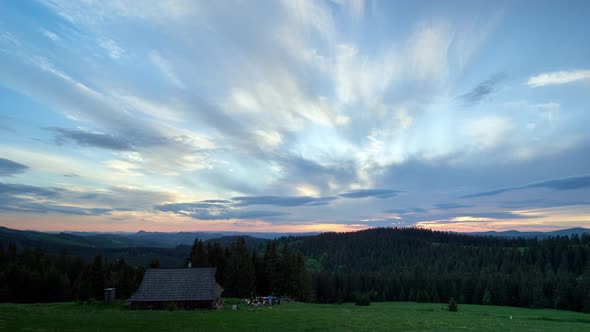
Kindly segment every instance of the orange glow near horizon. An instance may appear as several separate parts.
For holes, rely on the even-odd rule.
[[[40,219],[38,215],[20,215],[16,214],[0,216],[0,225],[6,227],[14,229],[53,232],[67,231],[86,232],[135,232],[140,231],[163,232],[223,232],[227,231],[244,232],[267,232],[290,233],[325,232],[331,231],[338,232],[354,231],[370,228],[366,225],[360,224],[310,223],[273,224],[269,222],[260,220],[196,220],[188,217],[170,216],[163,213],[159,214],[150,214],[143,215],[139,213],[119,212],[112,214],[128,214],[124,216],[87,216],[57,215],[47,215]]]
[[[364,220],[354,224],[342,224],[331,221],[323,221],[311,222],[307,221],[293,222],[286,224],[274,224],[268,221],[260,220],[198,220],[183,216],[161,212],[132,212],[118,211],[110,215],[94,216],[63,215],[7,214],[0,216],[0,226],[16,229],[54,232],[65,231],[96,232],[136,232],[141,230],[156,232],[223,232],[227,231],[242,232],[267,232],[290,233],[325,232],[345,232],[361,230],[376,227],[367,223],[375,220]],[[517,230],[524,231],[548,231],[573,227],[588,227],[590,223],[590,215],[583,209],[578,212],[576,208],[568,207],[515,211],[522,215],[536,216],[530,219],[499,219],[476,217],[471,217],[467,214],[447,220],[426,220],[418,222],[414,226],[443,231],[468,232]],[[396,226],[383,224],[378,227]]]
[[[467,213],[463,216],[453,218],[449,220],[433,220],[418,222],[416,226],[440,230],[463,232],[498,231],[514,230],[525,231],[549,231],[577,227],[586,227],[590,226],[590,215],[584,206],[578,207],[573,206],[563,207],[511,211],[516,214],[531,217],[530,219],[500,219],[477,217],[472,217]]]

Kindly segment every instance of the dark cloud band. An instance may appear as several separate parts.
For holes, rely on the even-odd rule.
[[[132,144],[123,138],[107,134],[96,133],[80,130],[62,128],[53,127],[51,128],[46,128],[56,134],[56,141],[58,144],[62,144],[66,141],[70,141],[75,143],[80,146],[89,147],[95,147],[112,150],[123,151],[128,151],[133,150]]]
[[[334,200],[338,197],[322,197],[300,196],[246,196],[244,197],[234,197],[231,199],[235,202],[234,206],[266,205],[270,205],[287,207],[302,206],[310,206],[325,205]]]
[[[0,176],[11,176],[22,173],[29,169],[29,167],[25,165],[18,163],[8,159],[2,158],[0,158]]]
[[[275,211],[253,210],[246,210],[234,207],[229,204],[223,203],[213,203],[202,201],[201,202],[164,204],[153,207],[157,210],[188,216],[194,219],[205,220],[247,219],[257,219],[267,217],[274,217],[288,215],[288,213]]]
[[[512,191],[535,188],[542,188],[556,190],[573,190],[577,189],[590,188],[590,175],[585,175],[583,176],[572,177],[557,179],[553,179],[529,184],[523,186],[511,187],[477,193],[461,196],[461,198],[471,198],[480,197],[493,196]]]
[[[382,199],[394,197],[403,191],[398,190],[384,189],[361,189],[359,190],[354,190],[337,195],[341,197],[352,198],[362,198],[373,197]]]
[[[483,100],[486,96],[490,95],[498,90],[500,84],[507,79],[508,75],[504,73],[499,73],[494,75],[488,79],[484,81],[479,84],[469,92],[459,96],[459,99],[463,100],[464,103],[468,105],[474,105],[478,103]]]

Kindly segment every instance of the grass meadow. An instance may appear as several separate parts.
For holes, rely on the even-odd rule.
[[[121,302],[111,305],[99,304],[60,303],[40,304],[0,304],[0,331],[140,331],[144,332],[153,331],[315,331],[583,331],[590,331],[590,314],[554,310],[472,305],[459,305],[459,312],[448,312],[444,304],[397,302],[373,303],[369,306],[359,307],[352,304],[311,304],[294,302],[263,308],[253,308],[242,305],[238,311],[231,310],[231,305],[227,305],[224,309],[212,311],[136,311],[127,309]]]

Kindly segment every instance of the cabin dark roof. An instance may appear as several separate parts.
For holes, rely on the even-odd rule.
[[[211,300],[216,299],[215,288],[215,276],[216,268],[212,267],[210,268],[192,268],[170,269],[147,269],[138,291],[130,298],[130,301],[188,301]]]

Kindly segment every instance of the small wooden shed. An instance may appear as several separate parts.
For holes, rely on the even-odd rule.
[[[195,309],[202,308],[210,309],[215,308],[221,304],[221,295],[223,288],[216,282],[215,278],[216,268],[213,267],[209,268],[191,268],[169,269],[159,269],[151,268],[146,270],[144,277],[138,290],[129,300],[131,307],[135,309],[165,309],[169,304],[173,303],[177,308],[188,309]]]
[[[104,291],[104,303],[110,304],[111,303],[115,300],[116,296],[116,288],[105,288]]]

